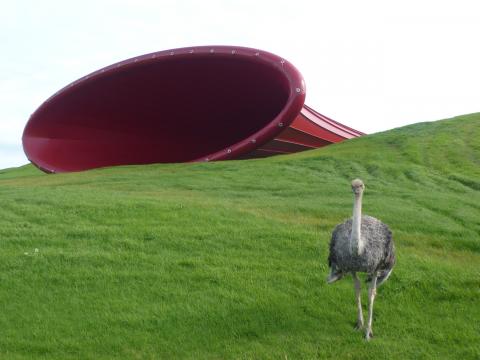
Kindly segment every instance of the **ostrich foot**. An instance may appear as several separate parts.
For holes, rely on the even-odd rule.
[[[369,340],[373,338],[373,333],[371,329],[369,329],[368,331],[367,329],[365,336],[365,340],[369,341]]]

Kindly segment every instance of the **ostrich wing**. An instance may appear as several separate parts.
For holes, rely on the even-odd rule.
[[[332,236],[330,241],[329,252],[328,263],[329,267],[330,267],[337,262],[336,259],[336,253],[334,249],[340,233],[341,233],[341,229],[340,227],[344,224],[340,224],[335,227],[335,228],[332,233]]]

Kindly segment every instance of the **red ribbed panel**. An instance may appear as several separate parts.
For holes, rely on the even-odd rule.
[[[308,106],[304,105],[301,111],[289,126],[273,139],[251,152],[240,158],[244,159],[271,156],[281,154],[293,153],[321,147],[364,135],[364,133],[351,128],[329,118],[319,113]]]

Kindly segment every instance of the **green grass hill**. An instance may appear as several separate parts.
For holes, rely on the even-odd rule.
[[[259,160],[116,167],[78,173],[47,175],[30,165],[0,171],[0,359],[452,359],[480,359],[480,113],[441,121],[417,124],[302,153]],[[353,329],[356,315],[353,284],[350,276],[332,285],[326,285],[328,246],[333,226],[351,216],[352,200],[350,181],[357,176],[365,181],[364,213],[377,217],[392,227],[397,249],[397,264],[390,279],[379,289],[374,311],[374,339],[368,343]]]

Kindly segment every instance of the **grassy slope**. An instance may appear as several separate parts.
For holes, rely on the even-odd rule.
[[[415,125],[300,154],[253,161],[120,167],[63,175],[44,175],[31,166],[0,171],[0,358],[206,358],[243,358],[439,359],[480,358],[480,130],[480,113],[444,121]],[[331,229],[351,213],[350,179],[360,176],[366,183],[364,211],[387,222],[394,231],[399,263],[389,281],[378,292],[374,324],[375,339],[367,344],[354,329],[355,310],[352,281],[348,278],[331,286],[325,285],[327,249]]]

